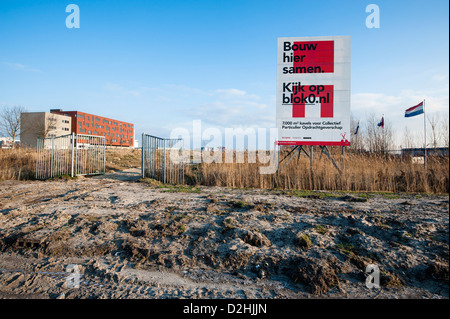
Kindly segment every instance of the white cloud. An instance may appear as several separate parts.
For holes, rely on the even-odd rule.
[[[156,125],[162,129],[180,127],[190,121],[201,119],[204,124],[222,129],[236,127],[275,127],[275,104],[272,98],[266,102],[258,95],[236,88],[216,89],[208,91],[184,85],[164,84],[157,87],[145,87],[127,88],[120,84],[108,82],[103,86],[104,90],[113,93],[116,102],[130,104],[129,97],[134,97],[131,103],[136,107],[140,108],[148,114],[152,114],[151,125]]]
[[[437,74],[433,76],[432,75],[432,80],[438,82],[446,81],[447,80],[448,82],[448,75],[446,74]]]
[[[192,107],[185,109],[186,116],[196,119],[201,119],[207,125],[211,125],[220,129],[240,127],[274,127],[275,123],[275,103],[272,109],[269,106],[270,101],[262,101],[261,97],[255,94],[250,94],[243,90],[237,89],[215,89],[210,95],[207,100]]]
[[[242,96],[246,95],[246,91],[237,89],[217,89],[216,92],[220,93],[224,93],[225,95],[234,96]]]
[[[31,68],[33,67],[26,66],[20,63],[12,63],[6,62],[4,63],[12,69],[15,70],[23,71],[34,72],[41,72],[41,70],[36,68]]]
[[[142,93],[142,88],[140,88],[132,90],[125,89],[125,88],[115,83],[113,83],[109,82],[105,84],[103,88],[111,92],[113,92],[117,94],[122,95],[137,97],[140,97]]]
[[[248,94],[246,91],[238,89],[233,88],[229,89],[218,89],[214,92],[219,94],[220,98],[229,99],[243,98],[248,99],[255,99],[257,100],[261,98],[258,95],[254,94]]]
[[[448,110],[449,102],[449,93],[448,86],[425,90],[403,90],[397,95],[389,95],[377,93],[357,93],[352,95],[351,100],[351,110],[355,115],[364,116],[362,115],[371,113],[388,115],[394,120],[396,118],[402,118],[406,109],[419,103],[425,99],[426,111],[431,112],[443,112]]]

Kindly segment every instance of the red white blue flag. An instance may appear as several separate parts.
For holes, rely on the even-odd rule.
[[[405,117],[412,117],[417,115],[422,114],[424,113],[423,104],[423,100],[421,103],[417,104],[417,105],[407,109],[405,112]]]
[[[384,126],[384,115],[381,119],[381,121],[377,124],[378,126],[383,128]]]

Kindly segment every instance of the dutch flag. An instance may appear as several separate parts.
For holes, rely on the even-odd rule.
[[[417,115],[422,114],[424,113],[423,104],[423,100],[421,103],[417,104],[417,105],[407,109],[405,112],[405,117],[412,117]]]

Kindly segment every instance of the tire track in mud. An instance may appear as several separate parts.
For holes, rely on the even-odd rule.
[[[35,293],[44,293],[38,286],[45,279],[50,279],[54,287],[49,287],[45,293],[51,295],[56,298],[65,298],[66,294],[82,295],[88,290],[91,295],[105,295],[110,298],[121,298],[133,296],[138,298],[157,297],[170,298],[174,297],[199,298],[231,297],[236,298],[251,298],[258,297],[257,291],[258,287],[248,283],[245,288],[225,282],[214,282],[214,278],[208,282],[202,282],[190,279],[204,277],[204,275],[185,272],[181,275],[169,272],[127,269],[123,272],[125,265],[119,265],[120,271],[116,272],[110,271],[106,268],[80,265],[85,272],[78,274],[66,271],[48,271],[40,270],[36,271],[14,268],[0,268],[0,282],[13,293],[20,295],[24,288]],[[281,284],[273,284],[273,291],[282,289]]]

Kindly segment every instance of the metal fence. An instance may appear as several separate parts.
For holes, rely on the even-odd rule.
[[[46,179],[64,175],[69,175],[72,177],[79,175],[96,175],[105,173],[105,136],[82,135],[73,133],[73,134],[49,138],[37,138],[37,145],[36,179]]]
[[[161,138],[145,134],[142,134],[142,177],[149,177],[160,181],[164,183],[175,184],[184,184],[184,171],[183,148],[183,139],[169,139]]]

